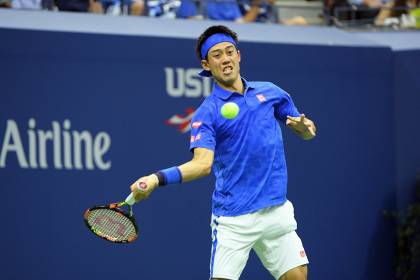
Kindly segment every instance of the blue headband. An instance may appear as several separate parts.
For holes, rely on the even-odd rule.
[[[236,46],[236,43],[231,36],[221,33],[217,33],[215,34],[214,34],[208,38],[206,40],[201,47],[201,59],[205,59],[206,56],[210,48],[214,47],[213,46],[222,42],[229,42]]]
[[[232,37],[226,34],[220,33],[216,33],[211,36],[205,41],[201,47],[201,58],[204,60],[206,57],[208,52],[213,46],[222,42],[228,42],[232,43],[235,47],[237,47],[236,43]],[[210,71],[203,70],[198,74],[201,76],[206,77],[210,77],[212,76],[210,72]]]

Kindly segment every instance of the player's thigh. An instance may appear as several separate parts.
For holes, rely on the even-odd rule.
[[[288,271],[295,268],[308,263],[308,260],[301,240],[295,231],[297,225],[294,216],[294,212],[293,205],[289,201],[282,205],[271,209],[267,209],[264,214],[264,234],[256,243],[253,248],[265,267],[272,275],[275,279],[279,279],[284,274]]]
[[[308,267],[307,265],[302,265],[291,269],[281,276],[278,280],[305,280],[307,279]]]
[[[210,277],[213,279],[222,279],[237,280],[242,272],[249,257],[249,253],[259,236],[259,232],[252,232],[256,229],[251,226],[254,224],[254,219],[253,215],[243,215],[245,216],[229,217],[218,217],[213,219],[212,224],[212,251],[210,263]]]
[[[254,247],[255,251],[265,267],[272,275],[275,279],[279,279],[283,275],[297,267],[308,264],[308,260],[302,243],[299,237],[295,231],[292,231],[277,238],[259,241]]]

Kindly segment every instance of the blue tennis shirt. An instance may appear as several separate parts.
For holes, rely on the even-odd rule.
[[[213,169],[216,179],[216,183],[212,201],[212,214],[219,216],[235,216],[254,212],[260,209],[276,205],[280,205],[286,202],[287,184],[287,171],[283,143],[279,121],[285,122],[288,115],[296,117],[299,113],[294,104],[289,94],[272,83],[266,82],[248,82],[242,78],[245,90],[243,95],[236,92],[231,92],[223,89],[215,83],[212,92],[197,109],[191,122],[191,150],[198,147],[213,150],[215,154]],[[239,114],[233,119],[227,119],[222,116],[221,107],[228,102],[235,102],[239,107]]]

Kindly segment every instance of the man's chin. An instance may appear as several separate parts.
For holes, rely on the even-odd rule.
[[[234,75],[222,75],[224,76],[220,77],[220,82],[221,82],[226,85],[231,86],[233,85],[236,80],[236,76],[235,78]]]

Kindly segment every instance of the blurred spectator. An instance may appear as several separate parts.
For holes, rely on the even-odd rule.
[[[375,25],[383,25],[386,18],[396,17],[398,13],[398,18],[401,14],[401,11],[397,11],[393,10],[395,7],[399,7],[402,5],[406,6],[406,0],[398,0],[394,1],[390,1],[381,5],[378,13],[374,20]]]
[[[123,14],[136,15],[144,15],[144,0],[97,0],[91,2],[90,12],[94,13],[111,15],[116,16]]]
[[[181,4],[177,12],[177,17],[180,18],[197,18],[202,19],[203,17],[203,10],[202,12],[203,3],[198,2],[191,0],[181,0]]]
[[[277,10],[275,6],[275,0],[243,0],[238,2],[242,13],[244,22],[268,22],[275,23],[279,22]]]
[[[356,19],[359,20],[363,20],[363,23],[373,23],[376,17],[379,13],[381,9],[381,8],[386,7],[384,8],[389,7],[389,6],[392,1],[390,0],[348,0],[350,5],[351,4],[356,6],[358,10],[356,13]]]
[[[207,16],[209,19],[216,20],[237,21],[241,22],[243,21],[241,12],[240,11],[239,6],[236,0],[227,0],[225,1],[208,1],[207,4]]]
[[[349,3],[354,5],[363,6],[370,8],[374,8],[376,9],[381,8],[384,2],[391,2],[388,0],[348,0]]]
[[[205,17],[214,20],[219,20],[232,21],[243,22],[242,16],[237,0],[230,0],[220,1],[214,0],[202,1],[186,0],[182,0],[181,5],[177,13],[177,17],[182,18],[197,18]]]
[[[90,5],[90,1],[88,0],[55,0],[55,3],[57,7],[60,11],[79,12],[88,12]]]
[[[181,5],[181,1],[177,0],[178,1],[172,0],[148,0],[147,3],[147,14],[152,17],[154,17],[175,18],[176,16],[177,11]]]
[[[328,25],[332,25],[338,23],[335,21],[338,21],[349,20],[350,16],[350,6],[347,0],[324,0],[324,18],[325,18]]]
[[[409,14],[408,7],[414,7],[418,4],[419,0],[348,0],[350,4],[355,5],[357,9],[356,16],[356,20],[363,20],[362,23],[373,23],[378,26],[387,25],[391,26],[400,24],[400,17],[404,14]]]
[[[399,19],[402,15],[406,15],[410,13],[409,9],[416,8],[419,4],[419,0],[394,0],[394,1],[386,3],[382,8],[379,13],[375,20],[375,25],[381,26],[386,25],[387,25],[387,19],[391,19],[389,22],[391,23],[395,22],[399,24]],[[395,18],[395,21],[391,20]]]
[[[409,23],[406,21],[416,21],[408,15],[410,13],[409,9],[419,6],[419,0],[324,0],[326,13],[330,16],[329,21],[330,24],[337,23],[332,19],[335,19],[342,23],[348,21],[350,25],[354,26],[366,24],[374,24],[378,26],[388,25],[390,26],[399,25],[403,26],[415,25],[415,23]]]
[[[286,25],[308,25],[308,23],[306,19],[304,17],[300,16],[296,16],[288,19],[282,20],[281,19],[281,23],[285,24]]]
[[[103,13],[109,15],[116,16],[121,15],[121,6],[122,4],[120,0],[99,0],[97,1],[101,4],[102,12]],[[97,10],[100,11],[100,9]]]
[[[275,4],[276,0],[210,0],[204,1],[182,0],[181,5],[177,13],[177,18],[207,18],[215,20],[235,21],[239,23],[256,22],[261,22],[282,23],[290,25],[306,25],[307,23],[303,17],[296,17],[289,19],[279,21],[277,8]]]
[[[138,15],[136,16],[144,15],[145,5],[144,1],[142,0],[133,0],[131,1],[130,2],[130,10],[129,14],[132,15]]]
[[[41,4],[41,0],[12,0],[11,5],[12,8],[17,9],[35,10],[39,10],[42,8]]]
[[[51,11],[55,9],[56,7],[55,5],[55,1],[53,0],[41,0],[41,6],[43,10],[49,10]]]
[[[11,7],[11,3],[10,0],[0,0],[0,8],[9,8]]]
[[[385,2],[386,3],[392,0],[324,0],[326,14],[330,17],[328,21],[329,24],[334,24],[347,22],[352,25],[371,24],[374,22],[376,17],[379,13],[381,8],[386,6]]]
[[[281,23],[287,25],[307,25],[307,22],[305,18],[301,16],[296,16],[291,18],[285,19],[279,19],[275,0],[240,0],[239,3],[243,17],[243,22],[253,22],[276,23]]]

